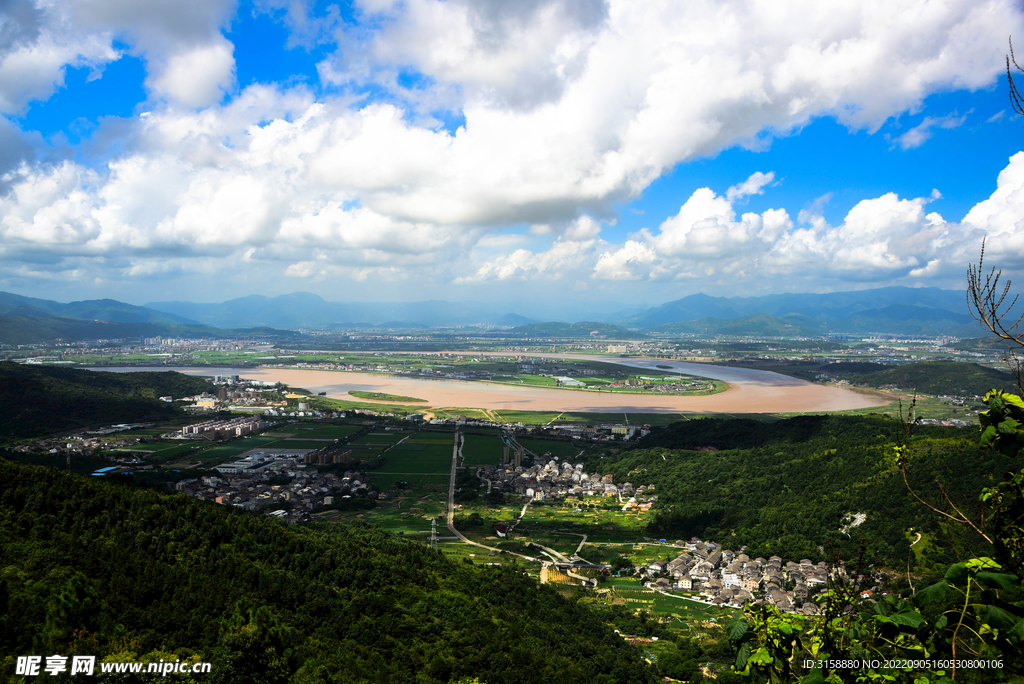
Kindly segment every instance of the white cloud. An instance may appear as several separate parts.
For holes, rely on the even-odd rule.
[[[593,278],[611,280],[637,280],[646,276],[650,272],[649,265],[656,260],[657,255],[651,247],[634,240],[629,240],[620,248],[613,252],[606,252],[601,255],[594,268]]]
[[[164,94],[183,106],[192,108],[206,106],[218,102],[234,83],[234,71],[233,44],[221,38],[209,44],[171,54],[146,82],[156,92]]]
[[[100,66],[118,57],[112,41],[119,36],[147,62],[152,114],[135,120],[123,152],[100,169],[74,164],[22,168],[4,181],[14,192],[0,200],[3,251],[10,259],[55,259],[79,269],[89,257],[100,268],[127,268],[144,275],[146,261],[178,257],[276,263],[276,273],[343,272],[370,278],[416,269],[450,281],[557,277],[585,282],[677,277],[711,270],[722,280],[756,272],[870,279],[940,274],[955,260],[935,249],[976,233],[923,211],[927,200],[885,196],[860,203],[837,228],[807,212],[808,225],[796,228],[785,209],[737,214],[742,199],[770,188],[775,174],[761,171],[718,194],[707,187],[697,191],[662,225],[614,244],[600,240],[618,202],[637,196],[669,168],[731,146],[795,131],[817,116],[833,116],[850,127],[874,129],[887,118],[916,110],[933,91],[988,86],[1000,72],[1004,35],[1024,26],[1020,12],[1004,0],[871,0],[859,4],[800,0],[782,3],[563,0],[362,2],[361,9],[372,21],[336,35],[340,50],[321,65],[323,77],[342,87],[340,93],[315,100],[309,89],[250,86],[219,104],[235,80],[232,46],[221,32],[235,10],[234,0],[81,0],[75,3],[38,3],[0,44],[0,105],[13,112],[59,87],[65,64]],[[910,146],[960,119],[930,117],[898,142]],[[465,124],[452,132],[424,123],[437,106],[465,116]],[[533,225],[532,241],[501,246],[482,237]],[[423,75],[423,87],[399,87],[395,76],[404,69]],[[361,87],[390,90],[393,96],[366,103]],[[992,221],[1010,221],[1011,208],[990,211]]]
[[[231,45],[220,32],[235,10],[235,0],[79,0],[69,3],[46,0],[11,0],[11,10],[0,15],[0,113],[20,113],[32,100],[45,100],[63,86],[66,67],[92,67],[94,77],[101,75],[103,66],[123,56],[114,46],[114,39],[125,41],[129,46],[128,52],[146,58],[149,72],[146,84],[154,96],[187,107],[205,106],[216,102],[234,83],[234,63]]]
[[[744,182],[733,186],[728,189],[726,195],[726,199],[730,202],[755,194],[759,195],[764,193],[764,187],[774,180],[774,173],[770,172],[766,174],[761,172],[755,172]]]
[[[933,136],[933,128],[954,129],[962,125],[966,120],[967,116],[948,115],[941,117],[928,116],[918,125],[894,139],[894,143],[904,150],[912,149],[920,146]]]

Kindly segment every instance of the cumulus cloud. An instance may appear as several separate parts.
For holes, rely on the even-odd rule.
[[[63,86],[67,67],[92,67],[98,76],[104,65],[120,58],[123,53],[114,47],[115,39],[127,43],[129,53],[145,58],[148,70],[146,85],[154,96],[187,107],[205,106],[217,102],[234,83],[233,48],[220,32],[235,10],[235,0],[153,0],[141,3],[127,0],[78,0],[72,3],[12,0],[0,15],[0,113],[20,113],[32,100],[45,100]]]
[[[766,192],[775,180],[773,172],[758,172],[724,191],[701,188],[659,226],[613,244],[600,238],[618,203],[636,196],[674,165],[732,146],[794,132],[817,116],[833,116],[848,127],[874,130],[889,117],[916,110],[933,91],[988,86],[1000,72],[1002,37],[1023,25],[1020,13],[1005,0],[893,0],[830,4],[812,0],[770,3],[585,0],[359,2],[362,23],[352,27],[310,16],[304,3],[266,0],[266,8],[286,7],[307,41],[331,39],[339,47],[319,66],[323,81],[339,89],[317,99],[306,89],[252,86],[234,94],[233,48],[222,31],[235,10],[234,0],[81,0],[75,3],[17,4],[20,14],[0,27],[0,107],[12,112],[60,87],[66,64],[103,64],[117,58],[115,38],[145,60],[153,113],[134,122],[131,143],[101,167],[72,162],[52,167],[27,165],[6,173],[0,220],[5,257],[24,260],[56,256],[76,268],[90,257],[143,275],[146,261],[181,257],[279,262],[278,274],[355,273],[371,278],[395,268],[424,268],[461,282],[538,276],[588,282],[679,278],[713,269],[722,278],[754,273],[823,273],[835,278],[932,277],[953,260],[927,244],[952,244],[973,230],[924,211],[928,198],[876,197],[854,208],[841,226],[831,227],[810,211],[798,227],[783,208],[739,213],[744,198]],[[533,242],[501,252],[481,242],[485,234],[534,225]],[[900,145],[920,145],[934,129],[956,125],[958,117],[931,118],[900,138]],[[424,121],[439,106],[465,119],[454,132]],[[421,77],[418,86],[399,85],[401,72]],[[991,220],[1007,221],[1011,209],[992,210]]]
[[[940,214],[926,211],[927,204],[940,196],[937,190],[927,197],[905,199],[891,193],[858,202],[838,226],[829,225],[820,215],[801,211],[801,226],[795,225],[783,208],[737,216],[732,204],[742,196],[735,192],[733,201],[706,188],[697,189],[674,216],[664,221],[656,231],[644,230],[615,249],[604,252],[595,262],[591,277],[600,280],[674,280],[699,277],[709,285],[732,293],[772,281],[785,283],[790,289],[830,283],[842,285],[929,280],[936,282],[961,277],[962,264],[970,262],[987,231],[1001,256],[1014,251],[1019,256],[1024,248],[1024,166],[1024,152],[1012,158],[991,198],[978,204],[961,223],[947,222]]]

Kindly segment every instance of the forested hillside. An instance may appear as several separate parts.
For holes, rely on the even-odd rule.
[[[211,387],[205,380],[175,372],[112,373],[62,368],[24,365],[3,361],[0,365],[0,439],[7,437],[26,438],[72,429],[113,423],[164,420],[181,415],[181,410],[157,399],[161,396],[183,397],[203,392]]]
[[[975,364],[947,361],[934,361],[897,366],[874,372],[852,375],[850,381],[874,387],[892,386],[901,389],[936,395],[971,396],[984,396],[986,392],[994,388],[1002,389],[1006,391],[1017,391],[1016,383],[1011,373]]]
[[[490,684],[574,682],[617,684],[654,681],[638,653],[584,607],[535,582],[514,568],[480,568],[450,561],[424,545],[365,526],[296,526],[189,499],[0,460],[0,643],[5,644],[0,667],[10,674],[16,654],[51,653],[95,655],[112,660],[176,659],[194,656],[213,663],[209,682],[445,682],[473,675]]]
[[[600,461],[602,470],[613,473],[616,481],[656,485],[658,512],[649,525],[650,534],[673,539],[696,535],[734,549],[747,545],[749,557],[777,555],[787,559],[831,560],[835,548],[845,560],[857,559],[863,539],[867,562],[903,568],[910,553],[911,528],[927,535],[914,562],[920,569],[944,566],[955,560],[952,548],[935,515],[911,498],[892,457],[901,429],[899,422],[881,417],[805,416],[772,423],[735,419],[706,419],[681,422],[653,433],[637,448]],[[1007,465],[1002,455],[979,449],[977,428],[920,427],[916,427],[911,452],[910,483],[934,502],[940,498],[936,482],[941,482],[954,500],[974,508],[979,490],[1001,476]],[[851,514],[866,513],[867,521],[845,533],[841,531]],[[978,540],[958,537],[961,552]]]

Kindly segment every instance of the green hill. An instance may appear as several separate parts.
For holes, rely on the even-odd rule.
[[[232,684],[267,683],[371,682],[440,684],[474,676],[487,683],[637,684],[655,681],[641,655],[581,603],[565,598],[551,585],[538,585],[515,566],[481,568],[451,560],[424,545],[362,525],[294,525],[191,499],[0,460],[0,640],[4,645],[0,667],[12,674],[16,654],[96,655],[98,661],[171,661],[192,658],[213,663],[207,681]]]
[[[263,338],[273,337],[282,338],[302,337],[299,333],[268,328],[223,329],[197,324],[171,324],[155,322],[109,322],[97,320],[83,320],[49,315],[28,315],[23,312],[11,312],[11,315],[0,315],[0,344],[31,344],[62,340],[115,339],[147,337],[155,337],[223,339],[253,336]]]
[[[851,382],[872,387],[886,387],[890,386],[909,391],[915,390],[924,394],[962,396],[968,397],[982,396],[989,390],[994,388],[1017,392],[1016,383],[1012,374],[979,365],[956,362],[936,361],[903,365],[868,373],[850,375]]]
[[[955,551],[933,512],[913,500],[892,463],[893,448],[902,426],[896,421],[880,417],[805,416],[771,423],[737,419],[690,420],[655,430],[635,449],[599,460],[602,471],[612,473],[616,482],[655,484],[658,501],[647,534],[660,538],[689,539],[693,534],[735,550],[747,545],[749,557],[777,555],[787,559],[831,560],[833,548],[846,560],[857,559],[863,539],[866,562],[901,568],[907,563],[907,529],[927,532],[932,540],[921,564],[933,567],[948,565]],[[973,511],[979,490],[1010,465],[1003,455],[978,449],[976,428],[916,427],[912,451],[911,483],[931,501],[939,497],[935,480],[941,481],[955,501]],[[845,516],[865,512],[868,520],[847,535],[841,532]],[[969,552],[976,538],[957,536],[958,553]]]
[[[181,397],[197,394],[212,387],[204,379],[173,372],[110,373],[66,368],[32,366],[3,361],[0,365],[0,439],[34,437],[71,429],[125,422],[141,422],[170,419],[182,415],[181,410],[157,398],[161,396]]]

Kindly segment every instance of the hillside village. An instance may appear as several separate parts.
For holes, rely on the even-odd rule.
[[[248,474],[223,475],[181,480],[175,484],[175,489],[201,500],[267,514],[292,522],[303,520],[316,510],[337,505],[354,498],[376,499],[387,495],[380,494],[368,484],[365,472],[350,470],[339,474],[301,469],[302,457],[295,457],[289,465],[282,459],[275,459],[281,466],[290,465],[275,471],[276,477],[264,480]],[[279,480],[287,478],[291,479],[283,483]]]
[[[665,591],[672,589],[697,592],[711,603],[742,608],[745,602],[757,605],[768,603],[785,612],[817,615],[817,606],[810,598],[826,587],[831,573],[835,577],[846,578],[845,564],[841,563],[830,570],[825,562],[812,563],[809,559],[785,562],[778,556],[751,558],[744,553],[723,549],[715,543],[693,538],[689,542],[677,541],[674,546],[685,550],[672,560],[652,562],[642,571],[650,588]]]
[[[534,500],[562,499],[568,496],[581,497],[616,497],[618,502],[626,507],[637,506],[646,511],[658,498],[652,494],[655,488],[653,484],[636,488],[628,482],[616,486],[611,474],[585,473],[583,463],[573,464],[548,454],[534,457],[534,465],[526,467],[509,463],[498,466],[487,466],[477,470],[477,475],[488,488],[488,493],[495,490],[505,493],[515,493]],[[632,499],[623,501],[624,496]]]

